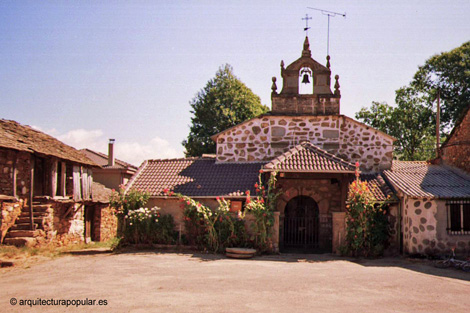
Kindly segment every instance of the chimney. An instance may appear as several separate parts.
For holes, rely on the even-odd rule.
[[[113,166],[115,165],[114,152],[114,145],[115,139],[109,139],[108,150],[108,166]]]

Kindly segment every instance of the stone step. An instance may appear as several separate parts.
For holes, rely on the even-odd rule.
[[[33,212],[42,212],[44,213],[48,211],[51,207],[48,205],[33,205]],[[25,206],[27,207],[23,207],[22,212],[29,212],[29,206]]]
[[[33,212],[33,215],[35,218],[40,217],[44,217],[48,215],[48,213],[42,212]],[[21,212],[19,217],[21,218],[22,217],[28,217],[29,219],[30,213],[28,212]]]
[[[27,237],[18,237],[14,238],[5,238],[3,243],[7,245],[12,245],[20,247],[23,246],[34,246],[36,243],[37,242],[35,238]]]
[[[16,220],[16,224],[30,223],[30,219],[29,215],[25,217],[20,217]],[[34,217],[33,222],[41,225],[43,224],[44,218],[42,217]]]
[[[10,229],[10,231],[15,230],[31,230],[30,225],[29,223],[20,223],[13,225]],[[42,224],[40,228],[39,225],[40,224],[35,223],[34,225],[35,229],[42,229]]]
[[[7,233],[6,237],[9,238],[27,237],[31,237],[32,238],[40,234],[39,233],[37,230],[11,230]]]

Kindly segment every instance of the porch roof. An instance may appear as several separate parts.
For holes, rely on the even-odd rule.
[[[470,175],[456,168],[448,166],[430,164],[423,161],[393,161],[391,169],[384,172],[385,177],[392,183],[392,185],[410,197],[425,198],[441,198],[445,199],[458,198],[470,198]]]
[[[308,142],[303,142],[284,153],[265,165],[263,169],[267,171],[294,172],[328,173],[355,173],[355,166],[351,163],[344,160]]]

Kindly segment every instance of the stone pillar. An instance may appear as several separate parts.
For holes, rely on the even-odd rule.
[[[343,245],[345,241],[346,233],[346,212],[332,212],[332,231],[333,235],[332,246],[332,253],[338,254],[339,255],[340,254],[339,247]]]
[[[280,212],[274,212],[274,221],[272,237],[273,247],[273,251],[274,253],[278,253],[279,251],[279,238],[280,218]]]

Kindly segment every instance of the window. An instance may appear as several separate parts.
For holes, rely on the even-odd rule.
[[[470,200],[458,200],[454,201],[450,201],[446,203],[447,209],[447,215],[448,225],[447,230],[449,234],[458,235],[463,234],[470,235]]]

